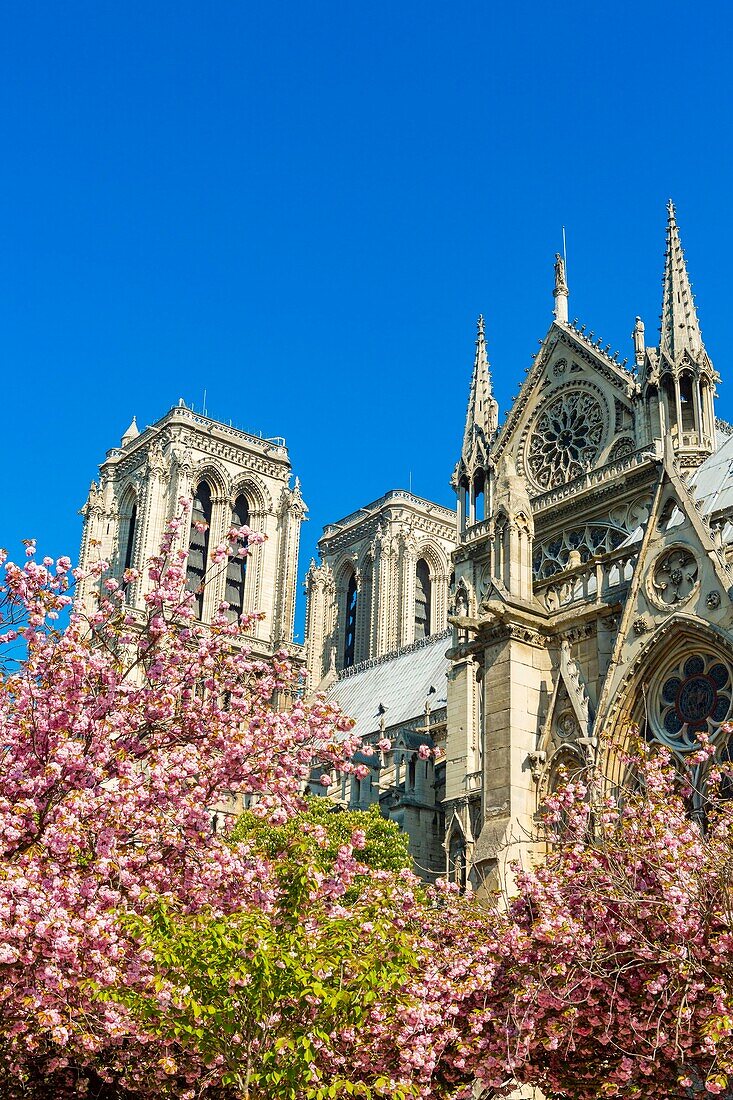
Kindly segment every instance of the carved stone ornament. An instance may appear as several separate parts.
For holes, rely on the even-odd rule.
[[[640,636],[647,632],[649,628],[647,619],[643,616],[640,616],[633,621],[633,628],[635,633]]]
[[[604,414],[600,402],[586,390],[574,389],[555,398],[541,411],[529,440],[526,456],[526,464],[529,475],[539,488],[550,489],[568,482],[585,472],[598,457],[605,432]]]
[[[569,709],[564,711],[558,716],[556,724],[556,731],[559,738],[564,741],[576,739],[580,731],[577,719],[573,711]]]
[[[699,567],[694,554],[686,547],[676,547],[662,554],[656,561],[651,578],[649,591],[654,603],[662,609],[671,609],[689,600],[698,586]]]
[[[707,607],[712,610],[719,608],[721,603],[721,595],[716,589],[707,594],[705,603]]]
[[[633,453],[634,449],[634,442],[632,438],[628,436],[623,436],[614,443],[609,454],[609,461],[614,461],[619,460]]]

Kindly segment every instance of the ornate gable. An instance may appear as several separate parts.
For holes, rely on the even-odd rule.
[[[581,330],[553,322],[492,450],[494,464],[505,452],[512,456],[519,473],[525,477],[533,497],[581,477],[590,470],[604,465],[636,449],[635,415],[633,402],[635,382],[632,374],[628,371]]]

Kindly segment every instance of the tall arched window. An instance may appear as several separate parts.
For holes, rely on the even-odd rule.
[[[244,601],[247,558],[231,557],[228,562],[226,578],[225,599],[230,606],[229,616],[232,620],[238,619],[244,610]],[[249,525],[249,513],[248,502],[243,493],[236,498],[232,509],[231,526],[237,528]]]
[[[485,480],[483,472],[480,471],[476,473],[474,480],[474,519],[476,523],[483,521],[486,517],[485,510]]]
[[[356,618],[358,599],[356,576],[352,573],[348,585],[345,608],[344,639],[344,651],[343,668],[349,667],[354,664],[355,656],[356,626]]]
[[[211,499],[211,489],[206,481],[202,481],[197,488],[192,502],[191,526],[187,566],[187,576],[186,585],[189,591],[195,592],[194,604],[196,617],[202,619],[205,577],[207,564],[212,506]],[[204,524],[206,529],[199,530]]]
[[[123,564],[123,572],[131,568],[133,560],[135,535],[137,516],[137,508],[136,503],[133,503],[131,511],[126,523],[125,542]]]
[[[662,380],[662,392],[664,396],[667,415],[667,420],[668,430],[672,430],[675,435],[678,429],[677,420],[677,407],[674,383],[672,377],[667,373]]]
[[[133,499],[123,506],[120,518],[118,550],[118,562],[122,575],[133,566],[134,559],[135,540],[137,517],[137,502]],[[123,592],[128,587],[123,579],[122,584]]]
[[[430,635],[431,625],[430,620],[431,586],[430,573],[428,564],[423,558],[417,562],[416,569],[415,598],[415,641],[419,640]]]

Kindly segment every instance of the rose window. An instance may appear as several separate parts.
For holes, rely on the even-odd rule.
[[[600,403],[589,393],[580,390],[567,393],[557,398],[540,414],[530,440],[527,453],[528,472],[539,487],[547,489],[566,483],[585,472],[598,456],[604,436],[604,417]]]
[[[695,746],[697,733],[712,733],[729,717],[731,710],[731,674],[728,665],[715,656],[704,654],[694,654],[684,658],[678,667],[663,682],[657,709],[660,732],[665,740],[675,748],[689,749]]]
[[[698,577],[698,566],[695,556],[686,547],[678,547],[660,557],[655,566],[652,581],[652,592],[662,607],[671,607],[688,599],[696,588]]]

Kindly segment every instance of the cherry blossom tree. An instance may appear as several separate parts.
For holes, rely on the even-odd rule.
[[[538,868],[517,872],[518,896],[509,902],[506,923],[497,937],[494,923],[481,938],[490,964],[466,981],[454,1007],[459,1024],[452,1049],[445,1051],[445,1067],[469,1065],[490,1096],[511,1091],[510,1079],[540,1087],[545,1096],[587,1100],[599,1097],[680,1098],[728,1091],[733,1069],[733,994],[731,886],[733,879],[733,806],[728,798],[729,779],[714,762],[714,749],[705,741],[681,769],[673,766],[668,751],[641,746],[625,760],[633,783],[612,793],[598,773],[569,783],[547,800],[545,811],[551,850]]]
[[[733,1069],[733,988],[730,902],[733,836],[731,781],[704,742],[680,774],[665,753],[639,749],[627,762],[635,784],[612,795],[596,774],[570,782],[547,801],[548,852],[540,866],[516,871],[517,895],[498,908],[490,898],[461,898],[449,887],[424,888],[391,848],[390,863],[368,867],[370,836],[353,822],[338,838],[314,818],[296,819],[315,759],[325,775],[354,766],[350,723],[320,698],[303,701],[296,672],[284,652],[265,662],[255,659],[245,643],[250,621],[231,622],[225,605],[206,627],[195,621],[180,546],[190,521],[184,504],[145,574],[116,579],[102,562],[92,571],[99,597],[92,607],[73,602],[75,572],[67,558],[39,560],[31,542],[24,565],[4,564],[1,643],[5,657],[0,699],[0,1094],[14,1098],[90,1096],[134,1100],[165,1096],[189,1100],[277,1097],[286,1100],[347,1096],[466,1100],[477,1093],[509,1095],[517,1082],[539,1085],[547,1097],[684,1097],[725,1092]],[[249,815],[238,829],[212,829],[212,809],[244,796],[270,836],[264,841]],[[248,529],[239,529],[214,553],[212,569],[246,548]],[[143,611],[127,606],[125,592],[135,582],[145,594]]]
[[[94,570],[100,596],[92,608],[73,602],[73,582],[80,577],[67,558],[38,560],[31,542],[23,566],[5,562],[1,590],[6,672],[0,689],[0,1091],[4,1097],[83,1095],[94,1081],[152,1096],[166,1066],[140,1054],[150,1043],[123,1005],[99,999],[99,990],[149,981],[152,958],[134,938],[128,916],[146,912],[154,899],[187,914],[251,909],[267,913],[278,892],[266,860],[245,841],[233,843],[211,830],[211,808],[232,795],[254,796],[257,814],[277,823],[300,806],[300,790],[315,757],[328,769],[349,768],[355,745],[348,735],[349,723],[322,700],[303,702],[296,672],[283,652],[267,663],[255,660],[244,642],[250,620],[231,623],[224,605],[207,628],[194,621],[192,595],[185,588],[185,551],[178,549],[188,528],[187,504],[180,513],[169,525],[160,552],[141,579],[130,571],[118,582],[101,561]],[[229,532],[229,543],[214,553],[213,569],[231,553],[246,553],[247,528]],[[126,606],[124,587],[136,581],[146,587],[143,613]],[[271,704],[276,695],[290,695],[290,706],[279,709]],[[69,614],[68,626],[58,630],[58,616]]]

